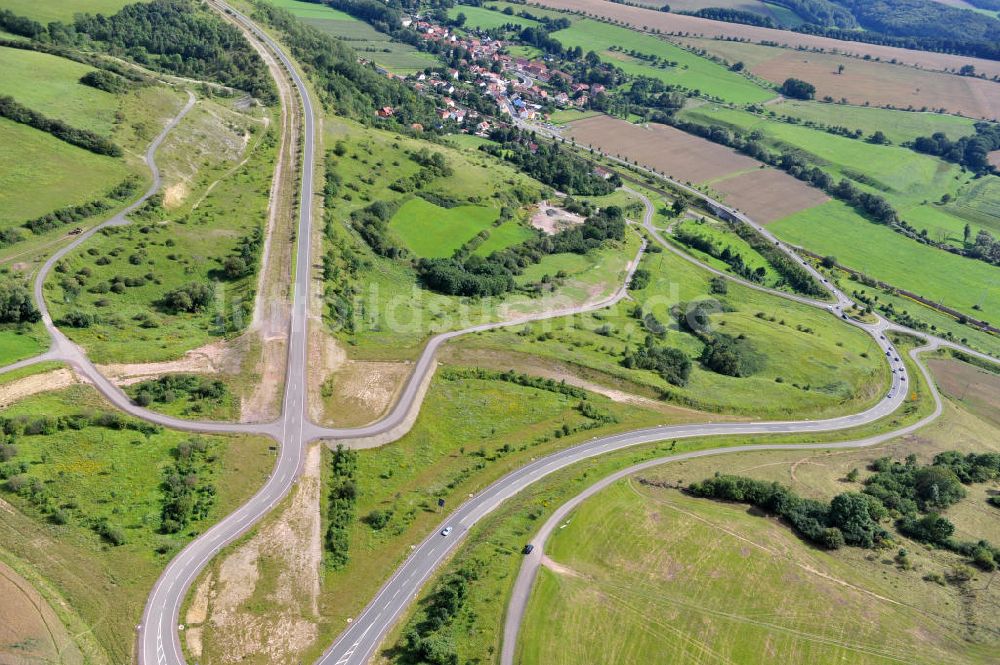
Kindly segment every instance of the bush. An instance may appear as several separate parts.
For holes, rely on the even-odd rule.
[[[214,288],[210,284],[191,282],[166,294],[163,299],[164,307],[173,312],[186,312],[191,313],[201,311],[211,303],[214,297]]]
[[[627,350],[621,364],[627,368],[643,369],[656,371],[663,379],[674,385],[682,386],[686,384],[689,378],[692,364],[690,358],[682,351],[675,348],[656,345],[653,336],[647,336],[644,345],[634,350]]]
[[[787,78],[778,90],[787,97],[804,100],[809,100],[814,98],[816,90],[815,86],[805,81],[794,78]]]
[[[34,305],[29,290],[21,284],[11,281],[0,282],[0,323],[31,323],[39,321],[41,317],[39,310]]]

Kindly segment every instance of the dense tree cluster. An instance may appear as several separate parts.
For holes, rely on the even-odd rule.
[[[829,504],[800,497],[783,485],[735,475],[716,475],[715,477],[691,484],[687,490],[695,496],[750,504],[787,520],[800,535],[817,544],[829,549],[837,549],[845,544],[870,548],[888,539],[890,534],[878,524],[888,514],[885,508],[876,498],[860,493],[845,493],[837,495]]]
[[[162,485],[163,503],[161,514],[161,532],[166,533],[178,533],[192,522],[201,520],[207,517],[215,500],[216,488],[205,480],[210,474],[210,464],[216,459],[209,453],[210,447],[204,439],[194,439],[178,445],[174,452],[175,461],[164,470],[164,480]]]
[[[458,665],[458,655],[453,641],[446,636],[444,629],[453,622],[464,605],[468,595],[470,583],[478,578],[477,570],[467,565],[443,578],[423,605],[422,615],[414,618],[404,631],[400,648],[405,651],[406,661],[428,665]]]
[[[751,282],[762,283],[767,270],[762,266],[755,269],[746,264],[742,255],[728,246],[720,250],[712,239],[691,229],[682,226],[674,230],[674,236],[678,241],[687,246],[703,252],[726,263],[736,275]]]
[[[775,28],[779,27],[771,17],[754,12],[731,8],[706,7],[690,12],[677,12],[708,19],[757,26],[771,28]]]
[[[787,97],[804,100],[810,100],[814,98],[816,90],[814,85],[805,81],[795,78],[787,78],[779,88],[779,92],[783,95]]]
[[[779,273],[784,283],[797,292],[810,296],[821,297],[828,294],[822,285],[802,266],[787,254],[776,247],[754,228],[747,224],[731,221],[730,226],[734,232],[762,256],[775,271]]]
[[[0,324],[7,323],[17,324],[22,323],[31,323],[39,321],[41,317],[39,310],[35,307],[28,289],[22,284],[13,280],[0,281]]]
[[[927,137],[919,137],[913,141],[913,149],[923,153],[938,156],[948,161],[959,164],[978,173],[982,173],[994,170],[989,161],[989,153],[1000,148],[1000,125],[979,121],[975,126],[975,133],[970,136],[964,136],[954,140],[939,132]]]
[[[109,139],[89,130],[75,128],[60,120],[49,118],[41,113],[28,108],[22,105],[9,96],[0,96],[0,116],[16,122],[28,125],[41,131],[49,133],[61,140],[98,154],[118,157],[123,154],[122,149]]]
[[[708,369],[727,376],[738,377],[744,377],[749,376],[761,370],[765,362],[765,356],[756,350],[751,341],[742,334],[734,336],[722,333],[700,334],[705,345],[699,360]]]
[[[682,351],[676,348],[658,345],[653,335],[647,335],[643,344],[634,349],[627,349],[622,362],[623,366],[630,369],[642,369],[655,371],[665,380],[673,385],[682,386],[686,385],[690,375],[692,364],[690,358]]]
[[[154,403],[168,404],[186,396],[194,400],[219,400],[227,395],[228,390],[224,382],[193,374],[172,374],[139,383],[131,391],[137,404],[144,407]]]
[[[407,255],[407,250],[397,245],[390,236],[389,222],[399,206],[399,202],[388,202],[379,200],[351,213],[351,222],[353,226],[376,254],[389,258],[401,258]]]
[[[187,0],[153,0],[149,2],[128,5],[113,16],[83,14],[77,16],[74,27],[77,32],[102,45],[112,53],[158,69],[182,76],[212,80],[243,90],[268,103],[277,100],[274,85],[263,62],[238,29],[222,20],[207,6]]]
[[[332,456],[332,473],[328,498],[328,526],[325,539],[329,565],[334,569],[342,569],[349,561],[350,536],[349,530],[356,517],[356,508],[357,488],[355,482],[355,477],[357,466],[357,453],[339,444]]]
[[[774,0],[773,4],[790,9],[807,22],[819,26],[843,28],[848,29],[857,28],[857,23],[853,15],[845,8],[828,0]]]
[[[563,149],[555,142],[548,144],[538,141],[536,135],[513,128],[497,128],[490,132],[490,138],[497,143],[484,145],[480,148],[488,153],[511,162],[524,172],[543,183],[571,195],[599,196],[611,193],[621,185],[620,177],[614,172],[607,177],[596,172],[590,163],[571,152]]]
[[[191,282],[183,286],[170,291],[164,295],[162,303],[167,310],[176,313],[184,312],[189,313],[199,312],[206,308],[214,299],[215,289],[211,284],[205,283]]]
[[[130,82],[125,78],[113,72],[105,70],[95,70],[83,75],[80,79],[80,83],[109,93],[116,94],[126,92],[131,86]]]

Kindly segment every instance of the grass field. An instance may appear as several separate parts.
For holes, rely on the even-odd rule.
[[[64,142],[50,135],[6,119],[0,119],[0,230],[17,226],[28,220],[65,206],[84,203],[100,197],[123,180],[130,173],[123,161],[110,157],[98,155]]]
[[[48,340],[40,324],[25,326],[16,326],[6,325],[0,326],[0,367],[44,352],[48,346]]]
[[[39,22],[45,25],[52,21],[72,22],[75,14],[82,13],[113,15],[126,5],[144,2],[146,0],[52,0],[48,2],[36,2],[32,0],[0,0],[0,9],[8,9],[17,15],[24,16]]]
[[[432,54],[422,52],[409,45],[391,41],[389,36],[377,31],[368,24],[348,14],[319,3],[314,3],[303,0],[267,0],[273,5],[286,9],[307,23],[326,33],[342,39],[358,52],[361,57],[372,60],[379,65],[397,74],[407,74],[441,64]]]
[[[917,243],[894,232],[886,227],[869,222],[842,203],[833,200],[821,206],[804,211],[770,224],[769,229],[785,240],[824,255],[834,255],[842,264],[904,289],[991,322],[1000,321],[1000,294],[995,287],[997,278],[996,269],[983,262],[965,258]],[[980,311],[973,311],[972,305],[979,305]]]
[[[500,211],[495,207],[465,205],[452,208],[442,208],[417,196],[402,205],[390,222],[390,228],[415,255],[422,258],[443,258],[449,256],[480,232],[490,228],[493,222],[498,219]],[[518,235],[507,233],[506,238],[516,240]],[[496,242],[501,243],[505,237],[501,235]],[[501,244],[497,249],[507,246]]]
[[[677,491],[641,487],[634,480],[618,483],[582,505],[551,539],[546,553],[558,563],[541,571],[525,620],[519,646],[519,662],[557,664],[592,659],[602,663],[632,663],[649,653],[667,653],[688,662],[770,663],[776,653],[813,663],[889,663],[954,663],[989,662],[990,647],[965,643],[959,591],[922,581],[917,573],[896,573],[879,561],[867,562],[858,552],[828,553],[806,546],[780,523],[757,516],[740,505],[722,504],[688,497]],[[922,608],[936,608],[931,622]]]
[[[766,357],[763,369],[752,377],[731,378],[701,368],[695,360],[688,383],[683,387],[671,385],[654,372],[626,369],[620,364],[625,351],[643,342],[648,331],[632,315],[635,304],[626,302],[600,312],[492,332],[457,341],[459,348],[484,349],[499,353],[515,348],[529,354],[646,387],[649,393],[662,395],[666,402],[706,410],[766,417],[818,416],[855,411],[879,398],[885,381],[885,370],[874,354],[864,357],[873,344],[862,331],[833,324],[826,313],[731,284],[726,295],[720,297],[726,311],[711,316],[713,329],[732,335],[745,334]],[[670,253],[647,254],[640,266],[653,274],[649,286],[631,293],[633,300],[668,328],[665,337],[657,343],[677,348],[693,359],[701,353],[703,343],[693,336],[679,331],[669,311],[674,304],[709,298],[709,274]]]
[[[192,435],[168,431],[145,435],[126,429],[90,426],[48,434],[20,436],[17,443],[18,453],[15,459],[29,461],[28,478],[40,481],[43,493],[54,500],[67,517],[66,524],[56,524],[40,513],[35,500],[5,490],[2,497],[13,509],[0,512],[0,549],[28,565],[32,571],[54,587],[79,616],[103,651],[101,662],[126,662],[131,652],[132,638],[150,587],[170,557],[194,535],[246,500],[263,482],[274,461],[265,440],[248,437],[204,437],[216,458],[205,478],[216,486],[217,498],[206,519],[194,522],[181,534],[165,535],[158,533],[163,496],[161,490],[164,470],[173,460],[173,450]],[[77,386],[63,391],[33,396],[5,409],[4,416],[54,417],[107,410],[106,404],[89,387]],[[92,520],[103,517],[122,529],[127,543],[116,547],[103,542],[91,528]]]
[[[823,103],[814,101],[786,100],[780,103],[768,106],[768,111],[773,111],[780,115],[787,115],[803,121],[862,130],[866,136],[880,130],[893,142],[898,144],[940,132],[955,140],[963,136],[972,134],[974,121],[968,118],[953,115],[925,112],[911,112],[870,107]]]
[[[752,103],[763,102],[776,96],[772,90],[768,90],[738,74],[665,41],[649,35],[643,35],[623,27],[614,26],[588,19],[575,21],[569,28],[551,34],[566,47],[580,46],[585,52],[593,50],[603,59],[619,67],[628,74],[650,76],[666,83],[696,90],[735,103]],[[656,55],[666,60],[679,63],[676,67],[661,69],[649,65],[644,61],[609,49],[613,45],[649,55]]]
[[[103,135],[110,135],[119,104],[117,95],[82,84],[79,79],[94,68],[64,58],[28,50],[0,47],[0,67],[6,74],[0,86],[0,94],[10,95],[18,102],[51,118],[62,120],[74,127],[93,131]]]
[[[463,27],[490,30],[510,24],[522,27],[533,27],[540,24],[536,21],[512,15],[508,15],[482,7],[466,6],[454,6],[448,10],[448,18],[455,19],[459,13],[465,14],[466,20]],[[521,8],[514,11],[524,11],[528,8]]]
[[[508,221],[498,227],[489,228],[490,237],[475,250],[474,254],[481,256],[487,256],[493,252],[525,242],[535,236],[534,232],[522,224],[514,221]]]
[[[162,147],[158,158],[167,184],[162,200],[145,216],[136,214],[132,225],[111,229],[92,238],[65,259],[65,272],[53,272],[46,286],[48,303],[57,322],[71,312],[81,312],[97,319],[89,328],[63,327],[68,335],[86,348],[94,362],[144,362],[172,359],[215,338],[240,332],[250,319],[258,265],[251,265],[241,278],[225,278],[222,264],[240,242],[265,224],[276,139],[273,130],[262,131],[257,121],[206,99],[177,126]],[[172,311],[161,302],[168,292],[191,283],[216,285],[212,303],[193,313]],[[116,278],[132,285],[119,291],[111,288]]]

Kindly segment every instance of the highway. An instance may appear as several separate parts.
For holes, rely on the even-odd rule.
[[[62,360],[87,379],[116,407],[136,417],[178,430],[211,433],[240,433],[268,435],[280,443],[278,458],[268,482],[245,504],[189,544],[167,566],[150,593],[138,631],[139,663],[179,665],[184,662],[178,635],[179,610],[190,585],[221,548],[239,537],[287,495],[300,473],[305,446],[319,439],[352,439],[391,432],[403,422],[410,410],[419,406],[419,386],[433,367],[435,352],[444,342],[464,334],[595,310],[627,298],[627,285],[645,245],[634,259],[620,288],[602,302],[439,334],[429,340],[396,405],[384,419],[368,427],[349,429],[320,427],[308,420],[306,386],[308,300],[312,270],[311,226],[314,196],[315,114],[309,90],[283,49],[246,17],[218,0],[209,2],[239,22],[285,66],[298,94],[304,115],[302,174],[285,393],[280,419],[272,423],[252,424],[186,421],[162,415],[134,405],[120,389],[101,375],[82,351],[55,327],[44,301],[44,281],[59,260],[105,226],[126,224],[128,215],[159,189],[161,180],[155,161],[155,150],[195,103],[193,96],[150,146],[145,158],[154,178],[150,190],[119,214],[87,232],[49,258],[35,279],[34,294],[53,344],[45,354],[0,369],[0,373],[46,360]],[[777,422],[702,424],[651,428],[601,438],[543,457],[497,481],[461,506],[443,524],[455,527],[449,538],[432,533],[411,554],[362,613],[318,661],[331,665],[365,662],[444,557],[457,546],[468,529],[497,506],[538,479],[581,460],[639,444],[662,440],[728,434],[754,434],[832,431],[869,423],[891,413],[901,404],[907,391],[902,388],[906,370],[883,335],[887,329],[897,329],[930,339],[935,347],[947,345],[990,359],[987,355],[879,320],[874,326],[850,322],[867,330],[886,355],[894,371],[886,398],[862,413],[832,419]],[[817,301],[781,292],[778,296],[825,308],[835,315],[851,301],[828,283],[837,303]],[[643,224],[658,243],[706,268],[664,241],[652,224],[652,206],[646,198]],[[713,453],[738,452],[738,448],[719,449]],[[734,279],[752,288],[769,289]],[[825,448],[851,444],[821,444]]]

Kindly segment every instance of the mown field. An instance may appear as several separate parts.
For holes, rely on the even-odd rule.
[[[843,203],[831,201],[823,205],[803,211],[769,224],[769,230],[790,243],[804,247],[823,255],[834,255],[840,263],[896,286],[991,322],[1000,321],[1000,295],[994,286],[997,278],[997,269],[983,262],[954,255],[935,248],[917,243],[883,226],[867,221]]]
[[[438,65],[439,61],[431,54],[422,52],[409,45],[391,41],[387,35],[379,32],[366,23],[348,14],[319,3],[314,3],[303,0],[268,0],[271,4],[288,10],[305,22],[326,33],[344,40],[364,57],[397,74],[407,74]]]
[[[775,93],[738,74],[656,37],[641,34],[623,27],[615,26],[588,19],[582,19],[574,22],[569,28],[552,33],[553,38],[557,39],[564,47],[580,47],[586,52],[592,50],[605,60],[616,65],[629,74],[650,76],[669,84],[681,86],[734,103],[759,103],[775,97]],[[610,51],[611,46],[620,47],[626,51],[635,50],[644,55],[656,55],[665,60],[676,62],[676,66],[660,69],[620,51]]]
[[[492,207],[468,205],[444,208],[416,196],[402,205],[390,222],[390,227],[402,241],[416,256],[424,258],[441,258],[450,256],[479,232],[488,229],[498,218],[500,210]]]
[[[36,325],[16,326],[8,325],[0,326],[0,367],[36,355],[45,351],[48,345],[48,341],[40,324]]]
[[[830,97],[836,101],[845,100],[852,105],[935,111],[942,109],[974,119],[995,119],[1000,98],[1000,89],[995,82],[893,63],[887,57],[881,61],[864,59],[828,52],[824,53],[718,39],[704,39],[680,37],[679,42],[694,49],[703,50],[730,63],[743,62],[754,75],[778,85],[790,76],[806,80],[816,86],[816,99]]]
[[[70,337],[85,347],[94,362],[146,362],[172,359],[208,341],[240,332],[250,321],[262,240],[254,234],[263,232],[277,140],[273,129],[264,130],[257,119],[205,99],[172,132],[158,154],[166,186],[128,226],[111,228],[91,239],[67,257],[53,273],[46,285],[47,298],[54,317]],[[169,293],[193,286],[210,294],[187,305],[170,304]],[[242,246],[250,243],[241,268],[236,273],[227,270],[225,260],[243,253]]]
[[[212,459],[199,470],[199,482],[213,484],[216,497],[205,517],[192,522],[178,534],[161,534],[161,512],[165,499],[162,488],[165,471],[175,462],[178,446],[192,439],[192,435],[158,430],[147,434],[127,428],[93,425],[56,430],[52,426],[56,418],[109,412],[109,407],[89,387],[77,386],[65,390],[27,398],[5,409],[4,418],[52,419],[42,432],[18,436],[13,463],[27,462],[24,489],[14,493],[9,479],[0,493],[11,509],[0,511],[0,557],[15,559],[57,591],[67,604],[63,614],[74,634],[97,649],[93,662],[110,663],[127,661],[132,650],[132,637],[150,588],[163,567],[184,543],[247,499],[262,484],[274,461],[266,440],[249,437],[203,437]],[[124,544],[114,545],[94,530],[99,520],[105,520],[124,537]]]
[[[448,9],[448,17],[455,20],[460,13],[466,15],[466,20],[462,27],[490,30],[511,24],[523,27],[533,27],[540,24],[536,21],[520,17],[515,14],[520,11],[528,11],[525,7],[514,8],[515,15],[509,15],[486,8],[493,5],[481,7],[459,5]]]

